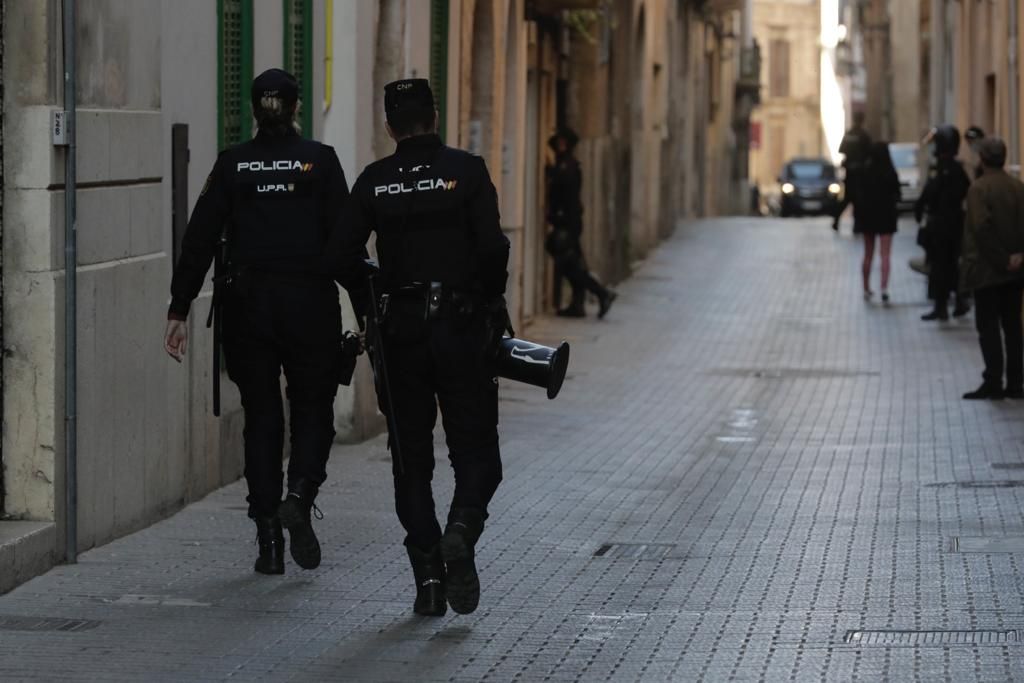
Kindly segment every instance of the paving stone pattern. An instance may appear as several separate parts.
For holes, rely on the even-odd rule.
[[[639,267],[605,322],[543,319],[529,333],[535,340],[572,342],[571,377],[557,401],[523,385],[502,385],[504,476],[478,556],[485,592],[477,613],[432,620],[411,615],[412,583],[392,506],[388,458],[381,439],[336,449],[322,497],[324,564],[308,573],[290,563],[284,578],[253,575],[253,527],[245,517],[242,485],[229,486],[156,526],[90,552],[0,598],[0,680],[294,680],[397,681],[1024,680],[1024,586],[1024,487],[1024,402],[970,403],[958,397],[980,381],[980,357],[970,319],[936,326],[917,320],[925,308],[923,279],[905,267],[916,250],[910,225],[896,239],[892,308],[862,302],[858,277],[860,247],[849,236],[835,237],[822,220],[730,220],[689,223]],[[450,500],[450,469],[438,467],[438,499]]]

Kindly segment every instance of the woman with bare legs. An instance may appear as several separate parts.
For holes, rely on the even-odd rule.
[[[854,233],[863,235],[864,245],[864,255],[862,265],[862,281],[864,298],[869,301],[873,297],[870,282],[875,249],[876,237],[880,243],[881,277],[881,297],[883,303],[888,304],[890,299],[888,289],[891,266],[890,256],[893,235],[897,228],[898,212],[897,205],[900,198],[900,186],[898,176],[892,162],[886,142],[874,142],[871,146],[867,165],[862,178],[863,189],[854,200]]]

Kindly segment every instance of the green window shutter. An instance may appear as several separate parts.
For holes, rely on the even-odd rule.
[[[300,120],[303,136],[312,137],[312,116],[313,110],[312,81],[314,74],[312,67],[312,27],[313,21],[312,0],[283,0],[284,14],[284,69],[295,76],[299,84],[301,101]]]
[[[252,112],[249,90],[253,76],[253,9],[252,0],[217,0],[218,28],[218,148],[222,150],[252,137]]]
[[[431,0],[430,35],[430,72],[429,76],[431,87],[436,99],[439,132],[443,141],[446,137],[446,121],[449,21],[449,0]]]

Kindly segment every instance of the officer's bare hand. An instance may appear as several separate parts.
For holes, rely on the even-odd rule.
[[[1008,269],[1011,271],[1017,271],[1021,269],[1024,264],[1024,253],[1015,253],[1010,256]]]
[[[168,320],[165,334],[164,347],[166,352],[173,358],[180,363],[183,359],[186,353],[188,339],[186,322],[178,320]]]

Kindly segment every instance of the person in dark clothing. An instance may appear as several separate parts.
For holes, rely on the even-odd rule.
[[[926,248],[930,265],[928,289],[930,298],[934,299],[934,307],[931,312],[922,316],[922,320],[949,320],[948,303],[950,294],[958,290],[958,266],[964,219],[963,202],[969,187],[970,181],[963,167],[955,158],[960,146],[960,134],[954,126],[945,125],[936,128],[931,137],[934,145],[935,164],[920,197],[915,205],[915,217],[919,223],[927,214],[926,235]]]
[[[357,179],[339,231],[333,237],[327,253],[330,266],[351,293],[362,286],[352,275],[360,263],[371,232],[375,233],[381,274],[375,279],[384,345],[384,360],[390,386],[386,388],[378,375],[377,394],[382,413],[393,407],[389,425],[397,515],[406,532],[405,543],[416,584],[415,613],[438,617],[446,612],[445,601],[460,615],[476,610],[481,593],[475,562],[475,546],[484,528],[489,503],[502,478],[498,431],[498,387],[494,362],[494,330],[503,331],[509,324],[504,299],[510,245],[500,226],[496,191],[482,158],[445,146],[436,132],[437,115],[431,90],[425,79],[407,79],[385,85],[385,111],[389,134],[398,142],[395,153],[368,166]],[[434,467],[433,434],[439,404],[455,479],[455,491],[443,533],[437,519],[431,485]]]
[[[892,238],[897,229],[898,213],[897,205],[900,198],[900,182],[889,152],[888,142],[876,142],[871,145],[868,160],[863,170],[860,193],[854,201],[854,233],[863,235],[865,251],[862,266],[862,281],[865,300],[874,296],[870,286],[870,280],[876,235],[879,239],[881,249],[881,295],[883,303],[889,303],[888,285],[891,268],[890,261]]]
[[[584,299],[588,291],[596,295],[599,302],[598,318],[604,318],[616,297],[616,293],[600,284],[588,270],[581,243],[583,207],[581,199],[582,183],[582,174],[579,162],[573,154],[579,137],[570,129],[561,129],[547,142],[556,155],[554,164],[546,168],[548,187],[548,220],[552,227],[545,244],[555,263],[556,274],[554,283],[557,302],[562,276],[569,280],[572,291],[571,305],[556,312],[561,317],[585,317]]]
[[[962,274],[964,287],[974,291],[976,306],[976,325],[985,366],[982,385],[977,390],[964,394],[964,399],[998,399],[1006,396],[1016,399],[1024,399],[1024,335],[1022,325],[1022,306],[1024,302],[1024,184],[1003,171],[1007,153],[1005,142],[997,138],[986,138],[978,144],[980,160],[985,169],[968,193],[964,236]],[[1005,391],[1003,384],[1004,367],[1006,375]]]
[[[864,128],[865,115],[861,110],[853,113],[853,126],[844,135],[840,143],[839,152],[844,155],[843,166],[845,170],[844,190],[843,197],[837,206],[832,226],[833,230],[838,231],[840,218],[847,207],[852,202],[855,206],[858,195],[862,190],[861,182],[865,174],[865,168],[868,163],[872,141],[870,136]]]
[[[348,195],[345,177],[333,148],[298,136],[294,126],[299,89],[292,75],[273,68],[256,77],[252,86],[252,103],[259,130],[254,139],[222,151],[192,212],[172,281],[165,350],[180,362],[188,345],[186,319],[217,251],[226,243],[225,271],[214,284],[214,305],[223,309],[223,347],[229,378],[238,385],[244,412],[245,476],[248,486],[249,515],[257,525],[259,552],[255,571],[270,574],[284,573],[284,543],[282,523],[290,530],[292,558],[305,570],[317,567],[322,554],[309,517],[318,491],[326,476],[326,466],[333,437],[333,403],[337,388],[341,323],[338,289],[323,266],[322,253]],[[282,368],[286,379],[291,423],[291,456],[288,464],[287,499],[282,503],[282,457],[285,424],[279,378]]]

